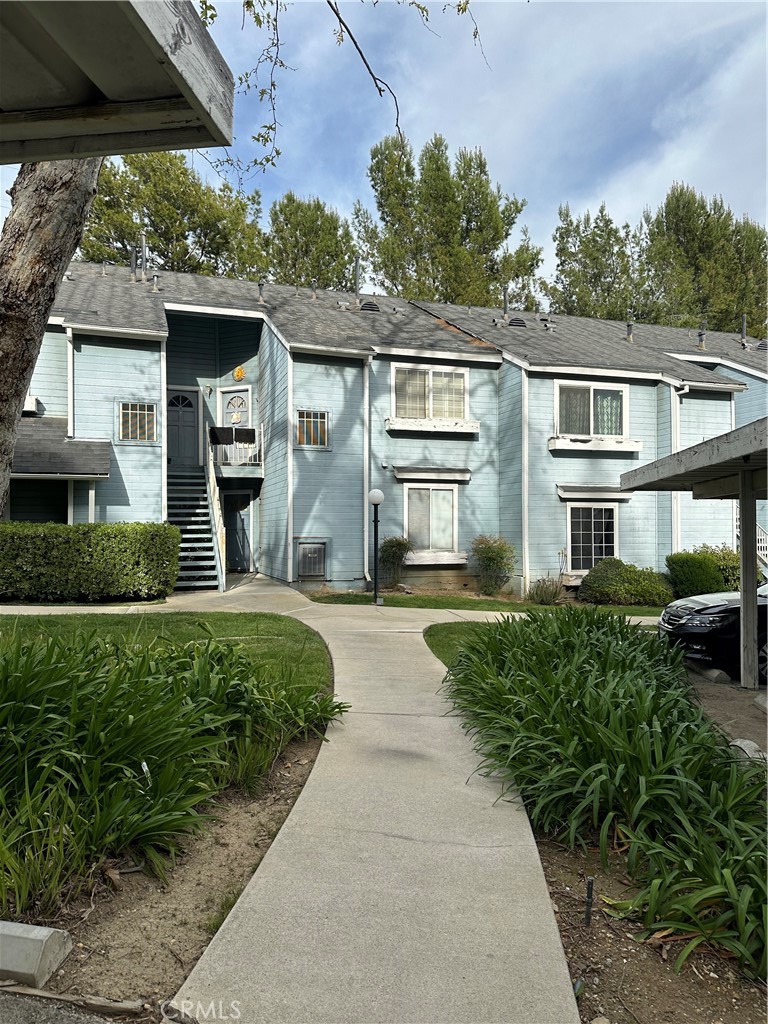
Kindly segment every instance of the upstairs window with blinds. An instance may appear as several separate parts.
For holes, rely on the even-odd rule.
[[[466,418],[467,372],[463,371],[399,366],[394,368],[394,416],[400,419],[451,419],[460,420]]]
[[[626,386],[598,386],[590,384],[567,384],[559,383],[557,434],[590,437],[622,437],[626,435],[626,405],[628,398],[628,390]]]
[[[119,441],[157,442],[157,421],[155,404],[135,402],[121,402],[119,409]]]

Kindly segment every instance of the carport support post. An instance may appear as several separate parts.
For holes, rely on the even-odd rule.
[[[740,524],[740,548],[741,612],[740,616],[741,644],[741,687],[758,689],[757,660],[757,555],[756,532],[756,503],[753,472],[743,470],[739,475]]]

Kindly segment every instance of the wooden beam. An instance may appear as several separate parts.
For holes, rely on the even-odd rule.
[[[84,137],[75,135],[63,138],[0,142],[0,163],[24,162],[116,154],[124,154],[165,150],[204,148],[211,144],[208,127],[198,125],[194,127],[168,128],[156,131],[139,131],[128,133],[117,133]]]
[[[23,111],[0,114],[0,131],[3,137],[12,137],[20,141],[40,139],[58,139],[76,135],[90,136],[115,134],[119,131],[151,131],[179,127],[189,128],[200,124],[197,116],[183,96],[172,98],[122,103],[110,102],[78,107],[60,107],[31,111]]]
[[[696,482],[692,486],[693,499],[737,499],[740,492],[740,474],[735,474],[731,476]],[[754,490],[758,498],[764,497],[768,483],[768,470],[763,469],[752,472]]]

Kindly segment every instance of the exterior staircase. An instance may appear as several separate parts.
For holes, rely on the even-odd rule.
[[[758,522],[756,525],[756,549],[758,564],[764,578],[768,579],[768,532]],[[738,503],[736,505],[736,532],[737,540],[740,540],[741,533],[740,514],[740,507]]]
[[[181,540],[179,562],[179,574],[175,590],[187,590],[196,588],[217,589],[219,585],[212,530],[212,522],[203,467],[187,467],[168,471],[168,521],[181,530]]]

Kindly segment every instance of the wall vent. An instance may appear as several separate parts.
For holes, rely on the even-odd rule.
[[[360,306],[361,311],[374,312],[379,312],[380,308],[378,304],[374,301],[370,300],[366,300],[362,302],[361,307]]]
[[[508,326],[513,327],[521,327],[525,328],[527,326],[525,321],[521,318],[517,317],[511,317],[508,322]]]
[[[310,542],[298,542],[297,549],[298,575],[299,579],[326,579],[326,543]]]

